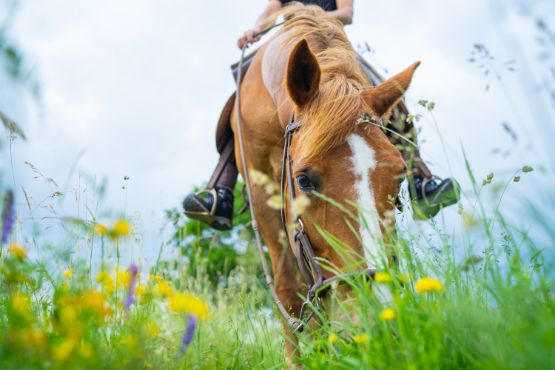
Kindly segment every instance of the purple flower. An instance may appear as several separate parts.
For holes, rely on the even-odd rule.
[[[8,190],[5,196],[4,201],[4,205],[2,215],[2,226],[1,243],[2,245],[7,244],[11,231],[12,231],[15,219],[15,211],[13,193],[11,190]]]
[[[193,339],[195,330],[196,329],[197,319],[195,315],[189,315],[188,318],[188,322],[187,327],[182,339],[180,349],[181,354],[183,354],[186,350]]]
[[[138,269],[136,265],[132,263],[129,269],[129,273],[131,274],[131,278],[129,282],[127,295],[126,298],[123,303],[125,308],[126,314],[128,314],[130,306],[135,302],[134,293],[137,280]]]

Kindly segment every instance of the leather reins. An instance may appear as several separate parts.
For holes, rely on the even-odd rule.
[[[252,226],[258,251],[260,256],[267,286],[277,308],[294,333],[303,331],[305,326],[321,306],[321,296],[335,283],[346,280],[350,277],[364,275],[373,278],[377,270],[370,268],[363,271],[342,275],[338,275],[325,279],[311,243],[305,231],[304,225],[299,215],[293,213],[295,230],[294,241],[292,244],[287,227],[285,189],[287,185],[290,205],[296,200],[292,172],[292,161],[290,150],[292,136],[302,125],[302,120],[296,120],[293,113],[289,122],[286,126],[280,184],[281,198],[281,219],[282,227],[294,253],[299,270],[309,288],[302,304],[299,317],[292,316],[277,295],[274,282],[265,255],[259,229],[254,210],[252,191],[244,146],[240,107],[241,100],[240,95],[240,83],[242,79],[244,57],[247,44],[242,49],[236,82],[237,86],[236,103],[237,134],[239,142],[240,157],[244,173],[244,179],[248,197],[249,207],[252,219]],[[281,22],[259,34],[264,34],[283,23]]]

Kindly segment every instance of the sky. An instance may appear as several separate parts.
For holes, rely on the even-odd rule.
[[[10,181],[16,189],[25,188],[37,204],[55,190],[52,183],[36,177],[36,172],[26,162],[73,194],[61,207],[62,216],[83,216],[94,201],[91,193],[83,195],[87,178],[108,179],[107,204],[115,211],[134,217],[141,225],[143,244],[159,243],[165,208],[179,207],[182,199],[193,188],[207,181],[217,160],[214,139],[215,126],[223,104],[235,88],[228,66],[240,57],[234,42],[251,25],[265,5],[265,0],[211,1],[147,0],[40,0],[23,0],[10,33],[24,51],[42,88],[42,95],[38,102],[0,76],[1,107],[21,123],[29,137],[28,142],[15,141],[10,158],[14,168]],[[372,51],[364,54],[371,63],[388,76],[398,72],[417,60],[422,61],[406,97],[412,112],[424,114],[419,123],[421,152],[435,174],[443,177],[455,176],[468,194],[470,186],[464,165],[463,148],[479,180],[491,172],[505,179],[523,165],[546,168],[520,184],[540,201],[546,184],[553,179],[555,149],[549,141],[555,136],[555,109],[542,89],[542,81],[548,78],[550,60],[538,61],[540,51],[534,19],[541,16],[555,29],[555,2],[483,0],[453,1],[423,0],[417,2],[356,0],[354,4],[354,23],[345,29],[354,46],[368,43]],[[483,69],[468,61],[476,43],[485,45],[494,58],[486,63],[492,71],[486,76]],[[455,207],[444,211],[442,220],[448,231],[460,229]],[[423,112],[416,102],[421,99],[433,100],[437,106],[433,113]],[[503,123],[518,137],[514,141]],[[9,170],[11,164],[3,160],[2,167]],[[506,62],[515,68],[508,72]]]

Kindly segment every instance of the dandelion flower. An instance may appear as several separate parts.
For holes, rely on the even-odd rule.
[[[115,223],[112,229],[112,231],[115,237],[126,237],[130,235],[132,229],[130,223],[123,219],[118,219]]]
[[[187,293],[178,293],[171,296],[168,302],[170,310],[176,312],[182,312],[191,314],[197,317],[202,320],[206,319],[208,317],[209,311],[208,307],[204,301],[199,298]]]
[[[88,309],[96,313],[101,316],[108,316],[111,312],[107,306],[107,302],[105,296],[101,292],[94,290],[87,290],[83,295],[81,305],[82,303],[83,308]]]
[[[335,334],[330,334],[327,339],[329,344],[333,345],[333,344],[337,343],[338,339],[339,339],[337,335]]]
[[[374,281],[377,283],[388,283],[392,281],[391,276],[387,273],[381,272],[377,272],[374,277]]]
[[[63,271],[63,277],[67,279],[71,279],[74,273],[72,268],[70,267],[69,267]]]
[[[368,343],[369,339],[368,335],[365,333],[361,333],[361,334],[353,336],[353,341],[357,344],[362,345]]]
[[[386,321],[392,320],[396,318],[396,312],[394,309],[390,308],[385,308],[387,309],[382,310],[379,316],[380,319]]]
[[[112,277],[106,272],[105,271],[101,271],[96,277],[96,281],[100,283],[101,284],[104,291],[109,294],[113,293],[114,289],[114,283]]]
[[[160,280],[156,285],[156,291],[160,296],[167,297],[171,296],[173,293],[173,289],[171,285],[166,281],[164,280]]]
[[[108,228],[103,224],[96,224],[93,229],[93,232],[98,235],[103,236],[107,234],[108,232]]]
[[[21,293],[17,293],[11,296],[11,305],[13,310],[24,319],[29,322],[33,322],[33,317],[30,311],[31,303],[30,297],[28,295]]]
[[[66,360],[71,354],[75,348],[76,344],[75,340],[71,338],[66,338],[52,349],[52,356],[55,360],[62,361]]]
[[[27,252],[25,248],[19,245],[15,244],[11,244],[8,249],[9,253],[15,257],[19,258],[21,260],[25,259],[27,256]]]
[[[434,278],[422,278],[416,282],[415,288],[418,293],[437,292],[441,291],[443,289],[443,285],[442,282]]]

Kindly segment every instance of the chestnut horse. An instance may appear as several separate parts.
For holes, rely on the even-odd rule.
[[[407,89],[418,62],[376,87],[372,87],[358,65],[355,54],[339,22],[329,17],[319,7],[294,5],[284,9],[285,25],[259,49],[243,80],[239,93],[241,98],[240,115],[247,169],[252,183],[253,172],[261,172],[277,183],[280,181],[285,129],[292,115],[303,124],[292,136],[290,147],[292,183],[296,194],[303,194],[311,201],[302,214],[305,230],[317,257],[328,262],[341,272],[378,266],[387,258],[382,242],[385,220],[391,225],[394,204],[391,200],[397,198],[399,182],[404,178],[405,164],[398,149],[390,142],[379,126],[361,122],[360,117],[386,117]],[[281,213],[267,203],[271,195],[263,185],[252,186],[252,206],[270,255],[277,294],[291,315],[298,315],[302,304],[301,296],[307,289],[299,277],[292,250],[280,244]],[[318,231],[317,227],[328,231],[350,246],[359,263],[349,263],[332,248]],[[349,225],[344,220],[344,211],[324,200],[316,192],[335,201],[355,214],[364,213],[365,221]],[[286,357],[291,361],[297,354],[296,337],[286,323]],[[245,169],[241,161],[239,140],[235,140],[236,160],[241,174],[245,179]],[[290,229],[288,235],[293,235],[291,202],[285,202],[285,213]],[[234,133],[238,137],[236,105],[231,122]],[[333,272],[325,271],[325,277],[329,278]],[[358,235],[351,231],[358,228]]]

